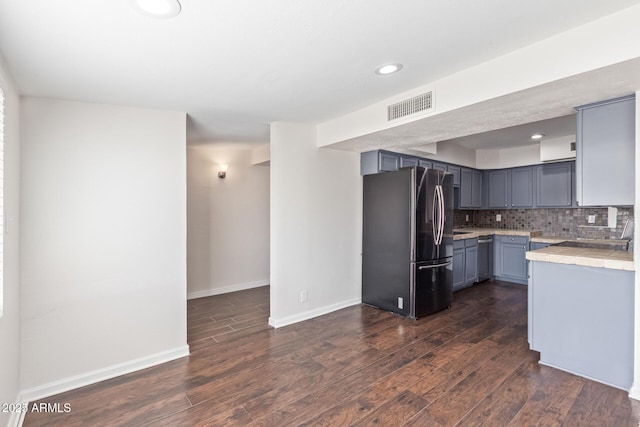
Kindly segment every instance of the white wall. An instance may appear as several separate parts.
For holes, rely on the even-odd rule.
[[[634,380],[631,388],[629,392],[629,396],[640,401],[640,273],[640,227],[635,225],[633,239],[634,247],[635,285],[634,302],[635,312],[634,323]],[[640,212],[640,91],[636,91],[636,117],[635,126],[636,130],[635,139],[635,201],[634,212]]]
[[[362,188],[362,179],[359,173],[359,154],[329,149],[318,149],[316,145],[316,131],[314,126],[288,123],[273,123],[271,127],[271,309],[270,324],[277,327],[323,314],[361,301]],[[303,290],[308,293],[308,302],[300,302],[300,294]]]
[[[19,271],[19,191],[20,169],[20,138],[19,97],[8,73],[4,60],[0,56],[0,85],[4,91],[5,99],[4,197],[4,209],[7,216],[3,253],[3,301],[2,314],[0,318],[0,403],[18,402],[20,362],[20,302]],[[11,414],[0,411],[0,425],[7,425]],[[15,423],[15,419],[10,422]]]
[[[236,149],[211,145],[189,146],[187,151],[188,189],[187,216],[188,232],[187,261],[188,297],[193,298],[235,291],[269,284],[269,167],[252,165],[252,149]],[[217,177],[219,163],[229,164],[226,178],[222,179]]]
[[[496,169],[532,165],[541,163],[540,158],[540,144],[526,145],[528,146],[502,149],[480,149],[476,151],[476,163],[475,167],[481,169]]]
[[[22,289],[21,384],[26,401],[188,354],[186,331],[186,119],[185,113],[29,98],[22,99],[21,269]]]

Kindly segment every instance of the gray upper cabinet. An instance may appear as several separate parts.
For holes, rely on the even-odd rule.
[[[391,153],[379,152],[379,171],[397,171],[399,168],[399,163],[400,159],[398,155],[395,155]]]
[[[509,204],[508,195],[508,180],[510,176],[509,170],[504,169],[502,170],[495,170],[487,171],[486,175],[488,182],[488,208],[507,208]]]
[[[511,177],[510,184],[511,182],[510,197],[511,195],[510,206],[514,208],[518,208],[533,207],[533,168],[531,167],[512,168],[510,172]]]
[[[564,162],[560,163],[544,164],[536,167],[536,205],[539,207],[569,207],[573,205],[572,176],[572,170],[573,162]]]
[[[576,167],[577,201],[580,206],[634,205],[635,201],[635,95],[603,102],[577,107],[577,153]]]
[[[457,166],[449,165],[447,167],[447,172],[452,173],[453,175],[453,185],[456,186],[460,186],[460,181],[461,167]]]
[[[439,171],[447,172],[447,165],[445,164],[440,163],[436,162],[433,162],[432,168],[436,170],[441,170]]]
[[[488,193],[487,202],[489,208],[525,208],[533,206],[533,173],[531,167],[521,167],[516,168],[487,171],[485,175],[488,181],[487,186]]]
[[[401,156],[400,159],[400,167],[407,167],[418,166],[419,162],[418,158],[413,157]]]
[[[460,188],[460,208],[481,208],[482,200],[482,173],[477,170],[463,168],[461,169]]]
[[[430,169],[433,168],[433,162],[426,160],[420,159],[419,162],[419,166],[422,167]]]

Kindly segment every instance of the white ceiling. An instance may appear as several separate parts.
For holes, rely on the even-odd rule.
[[[576,135],[577,120],[575,114],[550,119],[532,122],[522,125],[505,128],[452,139],[447,141],[447,143],[454,143],[461,146],[474,149],[498,149],[530,145],[538,142],[531,139],[532,135],[538,133],[543,134],[545,140],[562,138]]]
[[[339,116],[593,20],[639,3],[640,0],[450,0],[378,0],[374,1],[358,0],[181,0],[182,14],[170,20],[155,20],[132,9],[129,0],[0,0],[0,49],[22,95],[185,111],[189,114],[188,138],[191,143],[214,142],[268,143],[270,122],[277,121],[321,122]],[[405,69],[393,76],[377,76],[373,71],[376,66],[389,62],[401,62]]]

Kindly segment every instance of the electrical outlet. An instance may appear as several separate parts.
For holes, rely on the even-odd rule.
[[[402,297],[398,297],[398,307],[399,309],[403,309],[403,299]]]
[[[300,292],[300,303],[307,302],[308,298],[308,291],[305,290]]]
[[[465,217],[466,222],[469,222],[469,216],[468,213]]]
[[[590,224],[594,224],[596,220],[596,215],[588,215],[588,223]]]
[[[501,222],[501,214],[496,214],[496,220],[497,222]]]

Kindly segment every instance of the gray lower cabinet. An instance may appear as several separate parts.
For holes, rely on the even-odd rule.
[[[564,162],[560,163],[545,164],[536,166],[536,205],[539,207],[569,207],[573,205],[573,183],[572,174],[573,162]]]
[[[456,291],[460,289],[464,288],[465,276],[465,252],[464,243],[463,239],[458,241],[454,241],[453,257],[452,261],[453,265],[453,291]]]
[[[529,246],[529,238],[525,236],[498,235],[494,237],[494,273],[495,279],[515,283],[526,285],[528,281],[527,261],[525,257]]]
[[[469,286],[478,281],[478,238],[459,240],[454,241],[453,258],[453,292]]]
[[[576,108],[578,112],[577,119],[576,164],[577,200],[580,206],[610,206],[633,205],[635,201],[635,125],[636,121],[635,110],[636,103],[634,95]]]
[[[634,271],[628,271],[535,261],[530,261],[531,275],[528,291],[529,341],[532,349],[540,352],[540,363],[557,368],[628,391],[633,383],[634,355]]]
[[[478,281],[478,238],[474,239],[465,239],[465,285],[471,285]]]
[[[529,245],[529,250],[535,250],[545,248],[551,245],[550,243],[536,242],[530,242]]]

